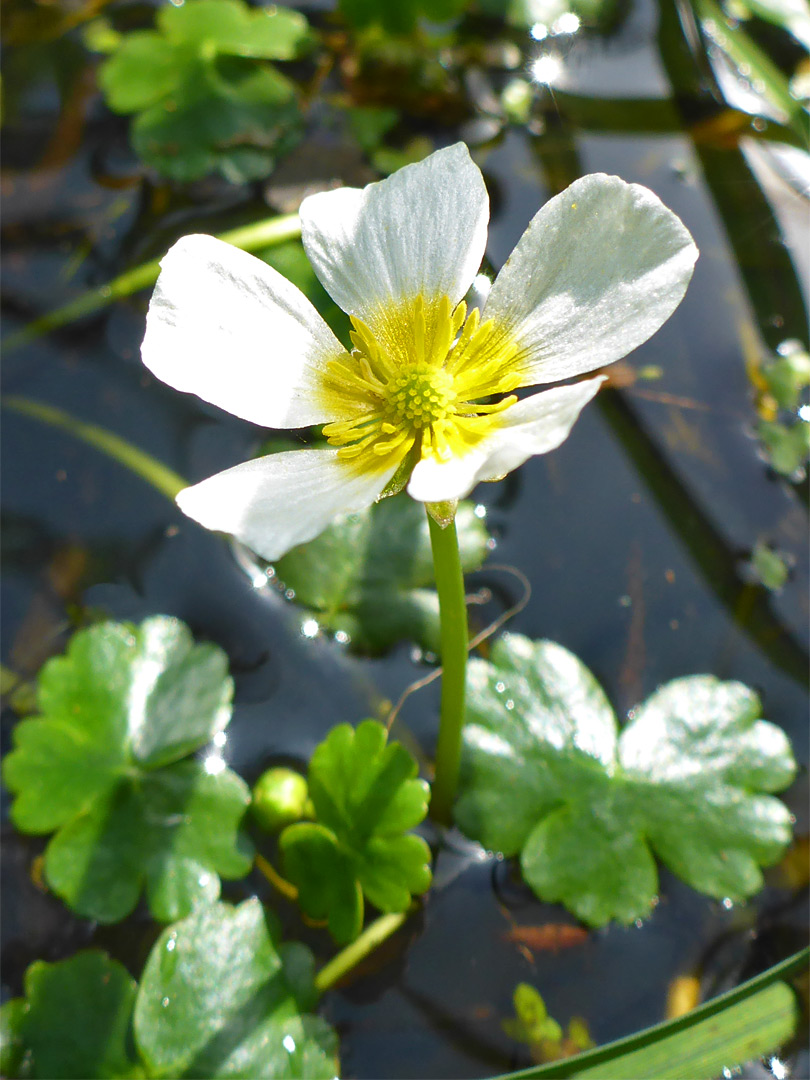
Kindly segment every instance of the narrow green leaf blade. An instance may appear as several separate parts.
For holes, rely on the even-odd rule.
[[[647,1080],[714,1080],[726,1067],[733,1070],[751,1059],[776,1049],[790,1039],[794,1032],[798,1017],[797,996],[782,979],[807,967],[810,948],[806,948],[742,985],[699,1006],[688,1014],[568,1059],[501,1076],[497,1080],[576,1080],[587,1077],[593,1080],[624,1080],[628,1077],[643,1077]]]

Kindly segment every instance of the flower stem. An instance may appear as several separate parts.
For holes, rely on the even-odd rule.
[[[314,980],[315,987],[319,993],[323,993],[330,988],[396,931],[406,920],[408,912],[382,915],[367,927],[356,940],[342,950],[317,973]]]
[[[255,855],[255,866],[275,889],[286,898],[294,902],[298,900],[299,890],[291,883],[282,877],[275,869],[270,862],[257,852]]]
[[[443,527],[428,513],[435,577],[440,606],[442,677],[441,710],[431,801],[431,816],[439,823],[449,825],[458,782],[465,703],[466,668],[468,645],[468,627],[464,585],[455,520]]]

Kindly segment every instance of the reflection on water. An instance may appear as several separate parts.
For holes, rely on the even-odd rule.
[[[531,126],[508,126],[475,150],[494,199],[488,259],[497,271],[541,202],[580,173],[602,170],[648,185],[686,221],[702,252],[693,284],[675,318],[629,359],[632,369],[659,368],[660,379],[609,391],[555,455],[531,461],[505,484],[479,487],[475,512],[498,538],[498,560],[527,572],[533,595],[509,627],[531,637],[556,639],[588,662],[623,715],[660,684],[681,675],[705,672],[757,686],[769,718],[790,733],[799,761],[808,762],[805,690],[808,576],[802,489],[771,472],[757,455],[753,393],[745,362],[749,342],[762,353],[807,333],[804,300],[789,258],[805,246],[794,230],[807,201],[788,183],[765,185],[761,133],[686,78],[670,5],[638,2],[606,39],[581,27],[571,11],[524,33],[521,65],[532,79]],[[202,533],[156,492],[89,447],[21,415],[4,415],[6,560],[4,660],[59,646],[79,601],[120,618],[170,612],[227,649],[235,673],[237,705],[226,743],[229,764],[252,780],[273,760],[304,760],[331,725],[372,715],[426,670],[407,643],[380,660],[355,657],[343,630],[328,641],[248,552]],[[664,874],[656,911],[639,927],[607,927],[567,950],[525,953],[503,946],[511,917],[524,926],[557,925],[561,909],[540,903],[522,884],[511,863],[444,849],[439,855],[436,889],[398,954],[326,1000],[327,1017],[344,1031],[344,1069],[349,1076],[479,1076],[526,1063],[500,1028],[518,981],[539,985],[553,1017],[583,1014],[601,1043],[663,1018],[669,981],[696,972],[706,993],[738,979],[751,963],[774,961],[757,942],[800,938],[790,885],[775,881],[747,906],[711,902]],[[205,183],[180,195],[145,178],[120,191],[107,186],[111,165],[127,158],[122,123],[90,114],[81,155],[58,171],[29,172],[19,133],[34,116],[41,132],[57,123],[58,103],[39,98],[9,124],[5,257],[8,322],[15,325],[165,249],[179,232],[217,231],[268,212],[258,191]],[[256,429],[156,385],[137,361],[145,299],[139,296],[9,356],[6,391],[47,402],[115,431],[194,481],[246,458],[258,442]],[[153,931],[135,918],[117,931],[80,927],[27,876],[34,845],[18,838],[2,887],[9,897],[3,928],[9,989],[17,994],[23,969],[35,958],[65,956],[89,941],[141,964],[136,944]],[[399,720],[424,761],[435,740],[438,688],[434,683],[407,699]],[[760,541],[789,557],[789,578],[777,594],[749,582],[741,570]],[[225,768],[226,733],[219,733],[203,762],[210,775]],[[800,834],[807,831],[806,801],[797,788],[786,795]],[[443,145],[459,134],[435,120],[413,126]],[[323,156],[334,138],[312,121],[311,150]],[[67,582],[55,553],[68,550],[82,552]],[[310,932],[320,959],[328,953],[322,937]],[[786,1064],[776,1056],[768,1064],[777,1079]],[[799,404],[797,418],[810,423],[810,405]]]

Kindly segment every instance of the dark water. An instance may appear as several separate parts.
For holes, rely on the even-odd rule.
[[[648,185],[685,221],[702,253],[686,300],[662,330],[632,356],[633,367],[659,366],[662,378],[602,394],[559,450],[476,492],[497,542],[492,561],[520,568],[531,579],[532,597],[509,629],[565,644],[593,669],[621,714],[671,678],[704,672],[749,683],[761,693],[765,716],[788,731],[803,772],[785,797],[806,836],[808,737],[805,681],[807,636],[806,490],[770,471],[758,452],[746,351],[807,335],[802,292],[801,200],[753,129],[732,140],[710,132],[724,111],[707,90],[677,83],[673,59],[660,47],[658,7],[639,2],[611,37],[565,36],[566,84],[540,104],[545,130],[509,127],[475,149],[494,200],[488,259],[498,269],[541,202],[580,173],[605,170]],[[271,589],[255,590],[225,542],[188,521],[149,486],[86,445],[37,421],[3,411],[4,519],[3,661],[27,675],[63,643],[80,604],[122,619],[169,612],[229,651],[238,700],[225,751],[231,765],[250,781],[275,759],[304,760],[331,725],[372,715],[424,670],[404,644],[384,659],[359,659],[331,641],[301,635],[301,612]],[[553,1017],[585,1016],[598,1043],[661,1020],[669,983],[676,975],[698,973],[709,995],[797,949],[806,940],[807,903],[773,883],[747,905],[729,907],[700,896],[662,872],[659,906],[642,926],[604,928],[566,951],[525,956],[503,938],[510,925],[567,921],[564,911],[533,898],[509,864],[483,858],[460,839],[439,851],[434,888],[421,912],[344,988],[326,996],[323,1012],[341,1033],[343,1076],[479,1077],[528,1063],[499,1028],[517,981],[538,985]],[[6,130],[4,297],[6,331],[157,253],[186,231],[219,231],[269,212],[259,189],[234,189],[212,180],[175,193],[138,176],[121,121],[111,117],[90,93],[78,106],[62,107],[51,60],[38,56],[39,74],[19,93]],[[246,458],[258,443],[256,429],[154,382],[138,361],[146,297],[141,295],[5,356],[5,392],[52,404],[112,430],[194,481]],[[44,843],[19,838],[7,826],[4,895],[4,993],[19,994],[23,970],[34,958],[58,959],[92,943],[108,949],[138,973],[156,931],[142,912],[116,927],[98,928],[74,918],[30,882],[28,864]],[[565,118],[571,95],[657,100],[667,123],[619,131],[609,102],[579,126]],[[778,595],[746,583],[745,562],[757,540],[765,540],[792,560],[791,580]],[[414,746],[429,756],[436,734],[438,693],[435,684],[408,700],[400,719]],[[314,112],[306,145],[325,160],[343,162],[342,179],[356,183],[360,163],[345,158]],[[481,623],[516,599],[520,591],[508,573],[485,569],[470,582],[494,591]],[[427,130],[438,145],[481,136],[480,118],[449,129],[432,120]],[[775,194],[764,203],[748,163],[771,166]],[[233,900],[255,891],[275,905],[262,880],[251,878],[225,887]],[[77,144],[52,165],[55,134],[76,125]],[[330,955],[327,939],[309,934],[320,960]],[[541,47],[517,36],[529,58]],[[504,72],[484,72],[497,85]]]

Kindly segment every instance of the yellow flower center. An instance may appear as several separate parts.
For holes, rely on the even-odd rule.
[[[465,454],[496,427],[497,415],[517,400],[513,395],[494,402],[482,400],[505,394],[521,384],[515,343],[502,333],[497,335],[491,320],[481,325],[478,309],[467,318],[464,301],[453,309],[447,296],[427,307],[421,296],[395,311],[384,312],[374,319],[374,331],[357,317],[352,317],[352,353],[328,363],[321,387],[325,402],[353,415],[351,419],[326,425],[323,431],[330,444],[338,448],[339,457],[364,471],[383,471],[404,461],[433,456],[442,461]]]
[[[442,369],[435,369],[424,363],[416,363],[406,368],[396,375],[385,388],[386,412],[394,423],[400,422],[409,423],[416,429],[421,429],[447,416],[456,401],[452,376]]]

